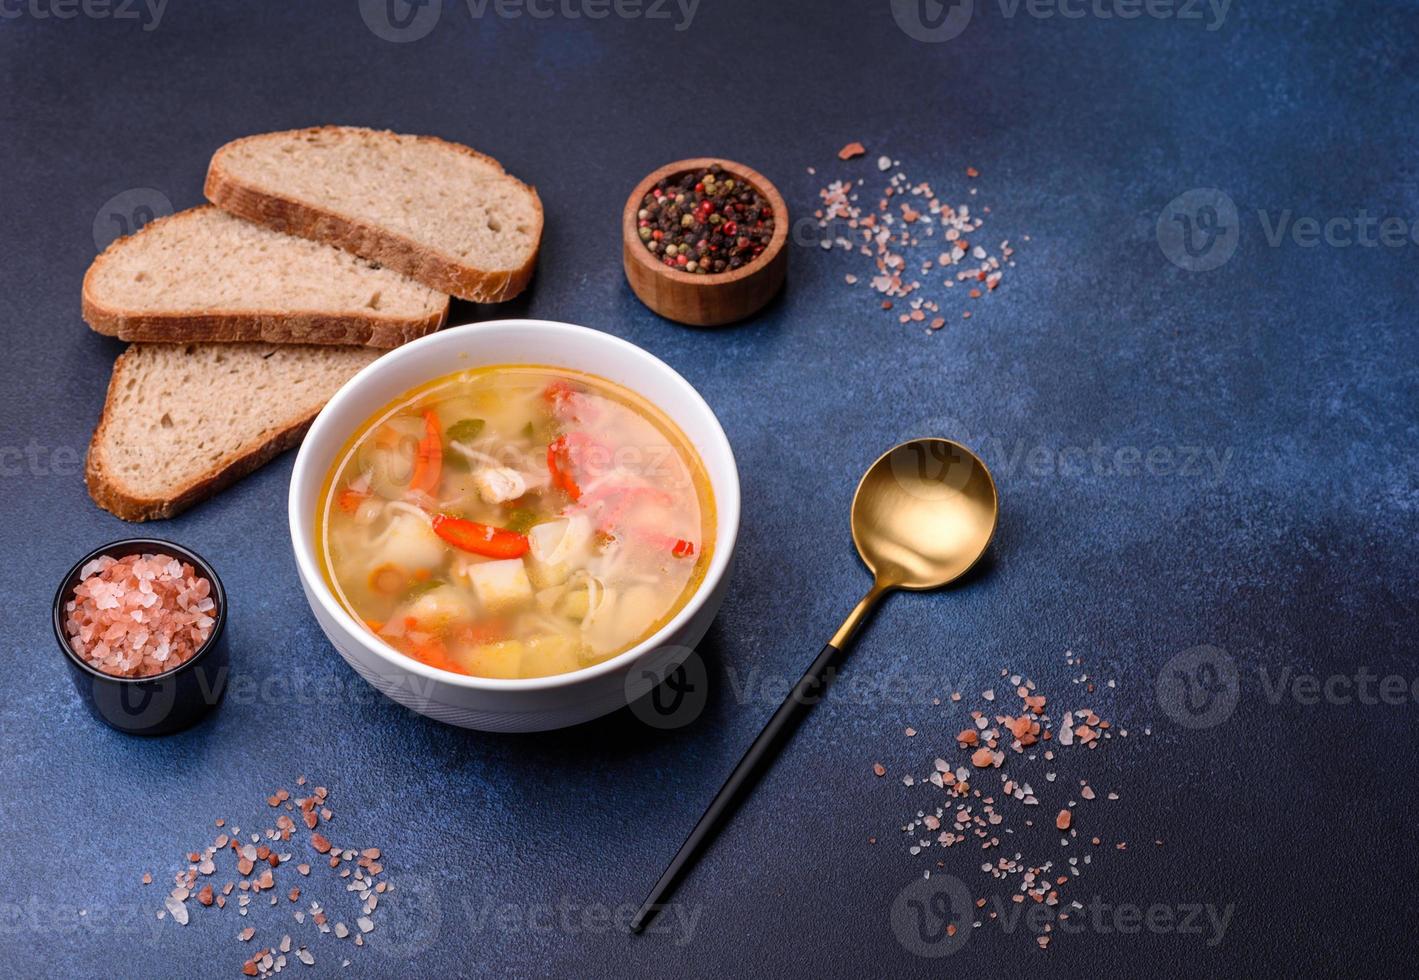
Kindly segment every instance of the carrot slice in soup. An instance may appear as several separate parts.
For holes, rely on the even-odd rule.
[[[431,495],[437,487],[441,476],[443,450],[442,446],[441,429],[437,416],[431,409],[424,413],[425,433],[419,444],[416,461],[411,480],[411,489]]]

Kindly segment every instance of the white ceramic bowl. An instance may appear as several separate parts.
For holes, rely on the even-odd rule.
[[[740,521],[740,492],[737,468],[728,440],[710,407],[689,383],[655,356],[614,336],[579,326],[538,320],[502,320],[447,329],[387,353],[355,376],[333,397],[314,422],[297,456],[288,497],[289,524],[300,581],[318,622],[339,653],[371,685],[399,703],[438,720],[463,727],[495,731],[538,731],[578,724],[614,711],[648,692],[699,643],[722,602]],[[323,480],[350,435],[375,412],[417,385],[460,370],[494,364],[534,364],[568,368],[599,375],[641,394],[670,416],[695,446],[707,469],[716,504],[717,532],[711,564],[698,591],[673,619],[645,642],[605,662],[561,676],[508,680],[464,676],[431,667],[402,655],[374,637],[339,604],[322,574],[315,548],[315,519]]]

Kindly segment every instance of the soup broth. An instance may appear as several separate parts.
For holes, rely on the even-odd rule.
[[[505,365],[457,373],[414,390],[377,414],[350,441],[331,470],[317,517],[318,542],[327,578],[343,605],[374,634],[401,653],[437,668],[483,677],[520,678],[560,674],[604,661],[642,642],[680,610],[701,582],[714,544],[714,507],[703,465],[687,439],[662,412],[635,394],[599,377],[549,368]]]

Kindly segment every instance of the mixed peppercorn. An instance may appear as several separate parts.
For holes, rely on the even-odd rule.
[[[771,204],[751,185],[714,165],[705,170],[688,172],[677,177],[663,179],[646,195],[638,212],[639,237],[650,252],[667,266],[698,274],[714,274],[736,270],[754,261],[766,248],[774,234],[775,218]]]

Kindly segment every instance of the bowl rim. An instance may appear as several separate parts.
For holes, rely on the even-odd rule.
[[[706,288],[723,286],[756,276],[765,271],[783,250],[788,240],[789,226],[786,202],[775,185],[759,171],[724,157],[698,157],[676,161],[660,167],[648,174],[632,191],[623,210],[622,235],[626,251],[636,264],[672,282]],[[763,252],[741,268],[727,272],[699,274],[673,269],[654,259],[639,238],[636,221],[641,201],[661,179],[677,176],[692,170],[704,169],[717,164],[737,178],[747,181],[768,200],[775,213],[775,227],[769,243]]]
[[[204,558],[187,547],[168,540],[152,537],[133,537],[111,541],[94,549],[74,564],[62,577],[56,591],[53,606],[53,629],[60,648],[72,664],[92,677],[117,684],[138,685],[161,681],[197,666],[220,641],[224,633],[228,617],[227,593],[213,566]],[[210,582],[217,611],[212,632],[191,658],[161,673],[137,677],[131,677],[109,674],[91,665],[74,650],[64,630],[64,610],[81,569],[90,562],[117,549],[125,549],[128,554],[145,553],[149,545],[155,554],[167,548],[177,557],[188,560],[199,574]]]
[[[620,337],[578,324],[530,318],[509,318],[451,326],[389,351],[359,371],[334,394],[314,420],[296,456],[288,492],[288,527],[297,568],[311,603],[317,602],[363,650],[390,665],[425,679],[472,691],[511,693],[544,691],[570,687],[615,673],[656,650],[700,612],[729,569],[739,531],[741,502],[739,473],[732,447],[713,409],[684,377],[654,354]],[[719,545],[697,589],[675,615],[644,641],[605,661],[570,672],[537,678],[503,679],[461,674],[433,667],[409,657],[373,637],[335,597],[316,562],[314,552],[314,515],[303,517],[297,491],[306,481],[317,477],[309,473],[317,443],[328,438],[348,439],[348,433],[327,433],[339,408],[358,399],[357,392],[369,379],[427,348],[508,328],[591,338],[664,373],[681,394],[690,411],[702,413],[708,422],[711,440],[727,462],[724,484],[730,495],[723,500],[711,474],[711,489],[715,494],[716,530],[728,529],[723,547]],[[525,362],[583,371],[550,358]],[[300,529],[305,527],[305,541],[300,540]],[[655,399],[646,399],[666,411]]]

